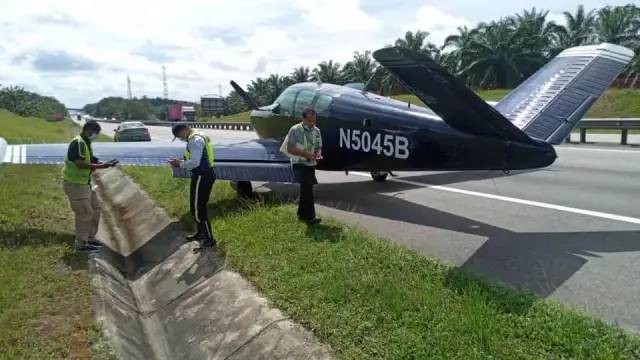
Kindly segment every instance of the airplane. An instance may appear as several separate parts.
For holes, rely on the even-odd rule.
[[[424,103],[427,108],[387,98],[355,87],[310,82],[296,84],[285,89],[271,105],[260,107],[232,80],[232,85],[252,109],[251,120],[259,139],[248,141],[213,139],[218,179],[230,180],[241,196],[249,196],[252,192],[251,181],[295,183],[289,160],[279,149],[282,141],[291,126],[300,121],[302,110],[310,106],[316,110],[323,139],[323,159],[317,169],[335,171],[368,171],[375,181],[384,181],[392,171],[457,170],[500,170],[504,171],[541,168],[551,165],[557,157],[553,146],[562,142],[594,103],[634,57],[634,51],[618,45],[603,43],[598,45],[581,46],[565,50],[493,106],[486,103],[460,81],[429,57],[409,49],[390,47],[374,51],[373,57]],[[166,159],[182,156],[184,144],[151,142],[146,144],[96,143],[92,147],[97,158],[118,158],[123,165],[166,166]],[[9,145],[0,137],[0,159],[4,163],[29,164],[62,164],[66,153],[68,144]],[[182,169],[173,169],[175,178],[190,176]]]

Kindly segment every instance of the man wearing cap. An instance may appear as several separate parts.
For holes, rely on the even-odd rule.
[[[95,121],[87,121],[84,125],[80,134],[71,140],[69,145],[62,172],[63,176],[63,189],[68,199],[75,216],[75,251],[95,251],[101,247],[101,243],[95,239],[100,219],[100,209],[96,193],[93,189],[91,183],[91,173],[96,170],[115,166],[119,162],[115,159],[108,162],[101,162],[93,155],[92,143],[100,133],[102,127]]]
[[[315,169],[318,160],[321,160],[322,140],[320,130],[316,127],[317,117],[315,110],[311,108],[307,108],[302,113],[302,122],[291,127],[287,136],[287,152],[292,155],[291,159],[292,165],[296,179],[300,184],[300,195],[297,215],[300,220],[312,225],[319,223],[321,219],[317,218],[315,212],[313,186],[318,183],[315,174]]]
[[[186,237],[190,240],[198,240],[201,246],[195,250],[214,247],[215,242],[208,216],[207,205],[216,177],[214,170],[214,153],[210,138],[202,133],[193,130],[184,124],[177,124],[171,129],[174,137],[186,142],[186,149],[183,160],[175,159],[170,159],[169,162],[172,167],[190,170],[191,174],[190,197],[190,211],[197,225],[197,230],[195,234]]]

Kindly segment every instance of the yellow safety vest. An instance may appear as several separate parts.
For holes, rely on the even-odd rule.
[[[189,137],[188,136],[188,141],[192,139],[193,137],[198,136],[202,137],[205,142],[205,147],[204,151],[206,155],[209,165],[212,169],[214,167],[215,159],[215,154],[209,137],[197,131],[193,131]],[[184,160],[189,160],[191,157],[191,153],[187,147],[184,153]]]
[[[69,159],[67,150],[67,155],[65,155],[65,160],[62,172],[64,180],[71,183],[83,185],[89,184],[90,181],[91,169],[82,169]],[[91,148],[79,134],[72,141],[72,142],[77,140],[78,146],[79,156],[83,157],[87,162],[91,162],[92,154]]]
[[[303,139],[303,145],[306,151],[311,151],[318,147],[319,145],[319,131],[312,129],[312,138],[310,142],[308,139],[305,130],[302,124],[301,123],[297,125],[298,129],[296,130],[300,131]]]

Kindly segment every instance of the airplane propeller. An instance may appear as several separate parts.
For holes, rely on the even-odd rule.
[[[254,99],[249,96],[235,81],[231,80],[230,83],[234,90],[242,97],[245,102],[252,110],[256,110],[259,108],[258,104],[254,101]]]

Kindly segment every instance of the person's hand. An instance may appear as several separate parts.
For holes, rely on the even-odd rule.
[[[314,152],[315,158],[315,160],[322,160],[323,158],[321,151],[321,149],[320,151],[319,149]]]
[[[169,159],[168,162],[171,166],[175,168],[179,168],[180,166],[180,161],[179,159],[171,158],[173,159]]]
[[[313,161],[317,158],[316,157],[315,153],[309,152],[310,151],[306,151],[304,152],[304,156],[307,160],[311,161]]]

